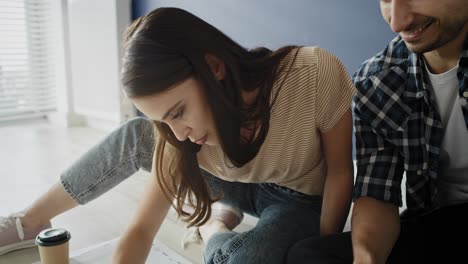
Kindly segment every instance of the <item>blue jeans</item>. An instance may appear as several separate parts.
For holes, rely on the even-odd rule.
[[[204,255],[206,263],[284,263],[290,247],[299,241],[312,236],[318,236],[322,198],[318,196],[312,196],[300,193],[293,190],[270,183],[252,183],[226,182],[204,171],[202,173],[213,195],[223,195],[221,202],[236,206],[245,213],[250,214],[259,218],[256,226],[251,230],[241,233],[232,232],[216,234],[206,242]],[[61,175],[61,181],[65,189],[75,201],[81,204],[85,204],[106,192],[133,174],[140,169],[150,171],[154,149],[154,136],[151,122],[143,118],[135,118],[123,124],[85,154]]]

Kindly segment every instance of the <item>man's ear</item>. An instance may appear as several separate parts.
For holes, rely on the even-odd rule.
[[[205,59],[211,70],[215,78],[219,81],[224,79],[225,77],[226,72],[225,69],[225,65],[223,61],[215,55],[208,53],[205,55]]]

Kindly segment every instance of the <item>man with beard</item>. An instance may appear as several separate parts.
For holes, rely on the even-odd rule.
[[[298,243],[290,250],[289,261],[293,263],[454,263],[454,259],[467,259],[468,251],[468,32],[468,1],[461,0],[380,0],[382,15],[393,31],[399,34],[381,53],[363,63],[353,77],[357,92],[354,101],[357,171],[354,193],[354,203],[351,232],[317,238],[309,238]],[[406,210],[399,214],[398,208],[403,204],[401,186],[404,173],[406,173]]]

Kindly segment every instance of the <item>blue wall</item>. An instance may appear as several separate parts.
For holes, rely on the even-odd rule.
[[[200,17],[225,33],[243,46],[250,48],[265,46],[272,49],[287,45],[321,46],[336,55],[344,64],[351,75],[363,61],[371,57],[384,48],[395,35],[383,19],[379,7],[379,1],[373,0],[218,0],[133,0],[133,18],[146,14],[157,7],[180,7]],[[355,151],[353,147],[353,157]]]
[[[158,7],[169,6],[179,7],[188,10],[218,28],[243,46],[250,48],[261,46],[265,46],[272,49],[291,44],[294,45],[319,46],[330,51],[342,60],[351,75],[364,60],[380,51],[395,36],[381,16],[379,6],[379,1],[371,0],[235,0],[188,0],[184,1],[168,0],[161,1],[155,0],[133,0],[133,14],[134,18],[145,14]]]

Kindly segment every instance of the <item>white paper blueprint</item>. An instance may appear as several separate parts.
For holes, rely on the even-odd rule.
[[[74,252],[70,256],[70,264],[97,264],[110,263],[112,255],[116,248],[118,243],[118,239],[119,238],[104,242],[100,244],[96,245]],[[151,263],[166,264],[191,264],[191,262],[186,259],[160,242],[155,240],[153,243],[149,256],[146,263],[151,264]],[[39,264],[39,262],[36,262],[32,264]]]

